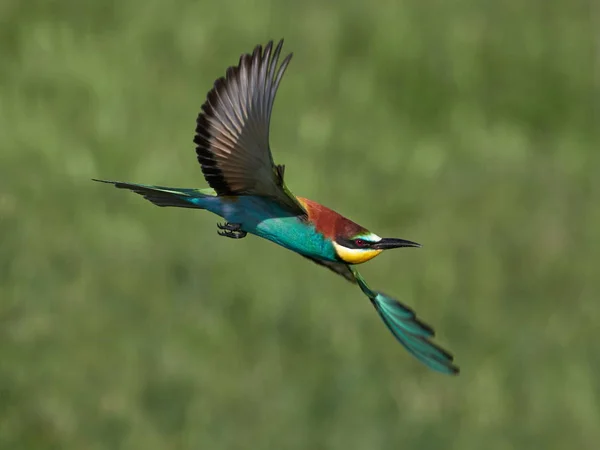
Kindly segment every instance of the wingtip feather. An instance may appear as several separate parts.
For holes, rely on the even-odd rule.
[[[443,373],[457,375],[460,371],[459,367],[453,364],[454,356],[449,352],[431,341],[435,333],[431,327],[417,318],[412,311],[397,301],[380,293],[376,293],[376,297],[372,299],[373,304],[378,312],[383,321],[394,336],[408,351],[420,361],[432,369]],[[403,313],[404,317],[394,313],[396,311]],[[409,312],[412,314],[405,314]]]
[[[386,326],[402,346],[416,358],[431,369],[445,374],[456,375],[460,373],[460,368],[453,363],[455,357],[449,352],[431,341],[435,334],[433,328],[418,318],[413,310],[389,296],[371,289],[355,267],[349,266],[363,293],[368,297]]]

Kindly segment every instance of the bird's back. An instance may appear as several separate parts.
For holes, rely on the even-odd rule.
[[[327,238],[332,240],[339,236],[353,236],[365,232],[369,232],[365,228],[350,220],[333,210],[323,205],[308,199],[301,197],[296,197],[308,213],[308,220],[315,225],[316,230]]]

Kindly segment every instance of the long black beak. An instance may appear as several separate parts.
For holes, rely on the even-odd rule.
[[[417,243],[407,240],[396,238],[383,238],[378,242],[371,245],[371,248],[383,250],[390,249],[405,247],[421,247],[421,245]]]

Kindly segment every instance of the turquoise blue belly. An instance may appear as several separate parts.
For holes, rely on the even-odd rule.
[[[314,225],[305,222],[290,214],[273,202],[261,197],[242,196],[233,201],[213,196],[210,200],[210,204],[205,205],[206,209],[224,218],[231,223],[238,223],[242,225],[242,229],[247,232],[269,240],[293,251],[309,256],[332,261],[337,261],[332,243],[316,230]]]

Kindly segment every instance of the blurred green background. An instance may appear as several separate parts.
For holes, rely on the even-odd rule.
[[[313,1],[1,0],[0,19],[0,449],[597,449],[600,441],[600,86],[599,9],[593,0],[451,0]],[[417,240],[424,248],[391,252],[361,268],[369,283],[409,304],[438,331],[437,342],[454,352],[462,374],[455,379],[428,371],[396,343],[360,290],[327,271],[272,244],[253,237],[240,241],[217,238],[216,217],[200,211],[157,208],[135,195],[91,182],[92,177],[184,187],[205,187],[192,142],[196,114],[214,80],[256,44],[285,37],[285,50],[295,53],[275,103],[271,141],[277,163],[287,164],[287,183],[294,192],[330,206],[377,233]]]

